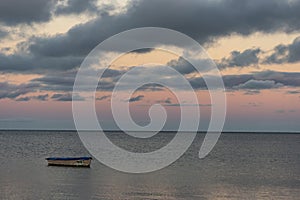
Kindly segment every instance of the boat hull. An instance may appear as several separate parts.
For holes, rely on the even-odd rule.
[[[90,167],[92,158],[46,158],[47,162],[48,162],[48,166],[65,166],[82,167]]]

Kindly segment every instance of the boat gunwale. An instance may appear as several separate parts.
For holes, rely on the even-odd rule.
[[[71,161],[75,160],[73,161],[78,160],[92,160],[92,157],[47,157],[49,158],[45,158],[45,160],[52,161]]]

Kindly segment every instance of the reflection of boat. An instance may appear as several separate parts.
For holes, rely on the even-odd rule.
[[[49,167],[51,164],[51,166],[55,165],[56,166],[67,166],[84,167],[90,167],[91,162],[92,158],[93,157],[64,157],[66,158],[58,157],[50,157],[45,159],[47,160]]]

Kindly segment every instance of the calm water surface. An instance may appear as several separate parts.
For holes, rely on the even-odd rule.
[[[201,160],[197,157],[203,138],[203,134],[199,134],[190,148],[181,158],[170,166],[157,172],[145,174],[128,174],[114,171],[93,159],[91,168],[48,167],[44,158],[50,156],[89,156],[75,132],[41,131],[0,131],[0,199],[129,199],[299,199],[300,193],[300,134],[223,134],[215,147],[208,157]],[[145,140],[133,139],[117,132],[106,133],[114,143],[131,151],[149,151],[163,146],[172,139],[173,133],[161,133],[150,139]]]

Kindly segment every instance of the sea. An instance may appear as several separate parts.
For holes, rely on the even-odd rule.
[[[204,137],[204,133],[198,133],[190,148],[176,161],[169,166],[158,171],[142,174],[133,174],[116,171],[93,159],[90,168],[63,167],[47,166],[46,157],[53,156],[90,156],[75,131],[28,131],[2,130],[0,134],[0,200],[7,200],[49,200],[89,199],[114,200],[152,200],[171,199],[177,200],[186,199],[190,200],[197,199],[217,199],[221,200],[230,199],[299,199],[300,195],[300,134],[286,133],[223,133],[216,145],[209,155],[203,159],[198,159],[198,153]],[[161,132],[149,139],[138,139],[129,137],[124,133],[111,131],[106,133],[107,137],[115,144],[130,151],[149,151],[163,146],[173,139],[175,133],[170,132]]]

